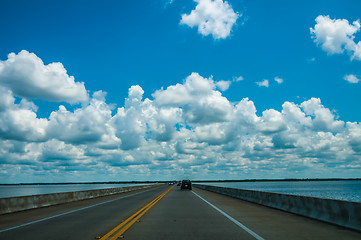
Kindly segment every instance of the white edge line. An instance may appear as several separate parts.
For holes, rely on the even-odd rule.
[[[149,189],[144,191],[132,194],[118,198],[92,205],[78,209],[63,213],[49,217],[41,219],[23,224],[5,229],[1,230],[0,229],[0,233],[15,229],[26,226],[36,223],[44,221],[55,218],[61,216],[76,212],[80,211],[93,207],[101,205],[115,201],[129,197],[133,196],[150,191],[152,189]]]
[[[245,230],[247,232],[251,235],[258,240],[264,240],[264,239],[254,232],[236,220],[218,208],[209,202],[193,191],[191,192],[194,194],[202,200],[208,204],[216,210],[222,214],[238,226]]]

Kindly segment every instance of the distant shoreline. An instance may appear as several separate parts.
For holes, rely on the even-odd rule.
[[[304,179],[255,179],[233,180],[192,180],[192,182],[198,183],[221,182],[278,182],[293,181],[297,182],[302,181],[354,181],[361,180],[361,178],[308,178]],[[14,183],[6,184],[0,183],[1,186],[6,186],[27,185],[59,185],[82,184],[135,184],[143,184],[160,183],[164,183],[173,182],[177,180],[168,180],[166,181],[120,181],[98,182],[74,182],[52,183]]]

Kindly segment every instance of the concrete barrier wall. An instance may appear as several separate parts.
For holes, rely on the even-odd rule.
[[[150,188],[156,185],[141,185],[139,186],[135,186],[115,188],[103,189],[92,190],[60,193],[44,194],[39,195],[25,196],[5,198],[0,198],[0,215],[3,214],[26,210],[31,209],[49,206],[59,204],[99,197],[131,191],[142,189]]]
[[[193,184],[193,186],[206,190],[241,199],[247,201],[274,208],[308,217],[330,223],[360,231],[361,231],[361,202],[353,202],[347,201],[326,199],[313,197],[301,196],[285,194],[273,193],[257,191],[213,186],[197,184]]]

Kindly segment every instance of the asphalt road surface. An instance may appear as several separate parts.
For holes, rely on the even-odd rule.
[[[265,207],[218,194],[194,188],[193,191],[185,190],[181,191],[178,186],[168,191],[171,186],[163,185],[159,187],[90,200],[4,215],[0,216],[0,239],[105,239],[118,238],[133,240],[145,239],[149,240],[154,239],[190,239],[295,239],[361,239],[361,233],[296,215]],[[103,238],[108,232],[109,238]]]

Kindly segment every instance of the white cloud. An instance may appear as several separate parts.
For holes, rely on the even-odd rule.
[[[218,89],[222,90],[220,91],[224,91],[228,90],[231,84],[231,81],[226,81],[222,80],[220,81],[219,81],[215,83]]]
[[[262,115],[258,124],[259,130],[265,134],[267,134],[274,133],[282,131],[286,129],[287,129],[285,121],[284,121],[282,113],[279,112],[273,109],[268,109],[270,110],[265,110]]]
[[[276,77],[274,79],[278,84],[282,84],[284,80],[282,78]]]
[[[144,92],[142,88],[138,85],[134,86],[132,86],[129,90],[129,100],[132,101],[136,101],[138,102],[142,100]]]
[[[301,106],[305,113],[310,116],[314,117],[313,121],[313,127],[315,131],[339,131],[343,128],[344,124],[344,122],[343,121],[335,120],[335,117],[330,110],[321,105],[321,100],[317,98],[311,98],[311,99],[302,103]]]
[[[192,10],[190,14],[183,14],[180,23],[187,25],[192,28],[196,26],[198,27],[198,32],[205,36],[212,34],[214,39],[224,39],[230,36],[231,30],[233,26],[241,15],[235,12],[234,11],[227,1],[223,2],[223,0],[194,0],[197,4],[196,9]]]
[[[282,106],[282,113],[285,117],[285,119],[289,126],[294,129],[300,130],[303,128],[310,128],[312,125],[312,120],[310,116],[307,116],[305,112],[297,105],[293,103],[289,102],[285,102]]]
[[[105,103],[105,93],[100,91],[94,93],[89,105],[85,106],[82,108],[77,109],[73,112],[68,111],[63,105],[59,106],[59,110],[52,112],[49,118],[49,122],[48,137],[57,139],[68,143],[77,144],[81,144],[100,141],[103,135],[107,134],[111,130],[109,125],[106,124],[111,118],[111,107]]]
[[[244,178],[273,177],[276,171],[277,177],[304,177],[305,172],[308,176],[319,177],[321,173],[332,174],[336,165],[339,172],[342,164],[343,173],[353,176],[359,173],[361,146],[361,124],[339,120],[336,113],[322,104],[320,99],[312,98],[299,104],[286,101],[282,106],[282,110],[268,109],[258,114],[254,102],[247,98],[232,103],[216,89],[219,87],[212,77],[205,78],[196,73],[191,73],[183,82],[154,92],[151,99],[143,98],[144,92],[141,86],[131,86],[124,104],[114,114],[112,105],[106,103],[104,91],[95,92],[88,103],[70,111],[61,105],[46,118],[39,118],[36,113],[38,107],[32,102],[25,99],[15,100],[14,94],[8,85],[0,85],[0,158],[1,172],[0,179],[6,181],[18,181],[19,172],[26,179],[32,180],[34,176],[57,176],[60,182],[65,176],[72,180],[91,181],[93,173],[105,180],[110,178],[127,180],[131,178],[149,180],[163,175],[165,179],[178,177],[201,178],[224,178],[224,176],[239,176],[241,173]],[[295,168],[301,175],[290,176],[288,172],[295,174]]]
[[[15,101],[15,97],[14,99],[12,91],[4,87],[0,86],[0,112],[11,107],[14,103]]]
[[[7,108],[0,112],[0,138],[7,139],[22,141],[42,141],[46,139],[46,130],[48,126],[48,120],[43,118],[37,118],[36,111],[37,108],[34,104],[23,99],[19,104],[6,105]]]
[[[84,159],[84,149],[80,147],[75,146],[71,144],[67,144],[61,141],[59,141],[54,139],[46,142],[41,145],[42,150],[40,158],[44,161],[46,162],[59,161],[57,160],[64,161],[70,161],[80,159]]]
[[[351,58],[352,59],[354,59],[361,60],[361,41],[359,41],[355,47],[354,51],[353,49],[354,52]]]
[[[157,104],[167,106],[182,107],[184,119],[189,123],[193,123],[195,124],[200,123],[204,124],[205,123],[220,122],[225,121],[229,118],[232,107],[230,103],[220,92],[215,90],[216,86],[211,76],[209,79],[201,77],[198,73],[193,73],[189,76],[188,76],[183,84],[178,84],[173,86],[169,86],[166,90],[158,90],[153,95]]]
[[[233,81],[236,82],[244,80],[245,79],[241,76],[237,76],[239,77],[233,77]]]
[[[261,87],[267,87],[268,89],[269,85],[269,80],[265,79],[264,80],[260,82],[256,82],[257,85]]]
[[[147,115],[149,129],[151,133],[152,137],[153,137],[158,141],[168,141],[172,140],[176,132],[176,130],[174,126],[178,123],[182,122],[182,110],[178,108],[162,108],[158,109],[153,106],[148,108],[154,110],[151,115]]]
[[[236,124],[243,128],[244,126],[247,130],[251,130],[259,121],[259,117],[256,114],[256,108],[253,101],[252,101],[247,98],[243,98],[239,103],[235,105],[234,112],[234,121],[240,124]]]
[[[12,91],[16,96],[32,99],[40,99],[59,102],[63,101],[71,103],[86,102],[88,98],[88,95],[83,82],[75,82],[73,77],[68,75],[66,70],[62,64],[58,62],[45,65],[42,60],[33,53],[30,53],[23,49],[19,54],[9,53],[7,61],[0,61],[0,84],[12,90]]]
[[[128,98],[126,99],[126,103],[125,107],[119,108],[116,114],[112,119],[112,123],[116,130],[116,135],[121,141],[121,148],[125,150],[134,149],[140,147],[144,141],[145,134],[147,129],[146,121],[144,119],[144,105],[142,101],[142,94],[143,90],[138,86],[132,86],[129,90]]]
[[[316,18],[316,24],[314,28],[310,28],[311,35],[315,42],[319,45],[321,45],[321,48],[329,54],[342,54],[345,50],[351,55],[351,59],[361,60],[361,44],[360,42],[356,44],[354,41],[355,36],[353,35],[360,30],[360,24],[359,20],[355,21],[351,24],[349,24],[349,21],[345,19],[332,19],[328,16],[323,16],[321,15]]]
[[[350,83],[358,83],[360,80],[358,77],[352,74],[348,74],[344,76],[344,80],[348,81]]]
[[[357,153],[361,153],[361,124],[359,123],[355,123],[347,122],[347,138],[349,142],[349,144],[353,150],[354,151]]]
[[[46,138],[46,130],[48,126],[48,120],[44,118],[38,118],[36,112],[38,108],[35,104],[25,99],[21,99],[20,103],[15,103],[15,98],[12,91],[5,87],[0,85],[0,139],[8,139],[20,141],[44,141]]]

